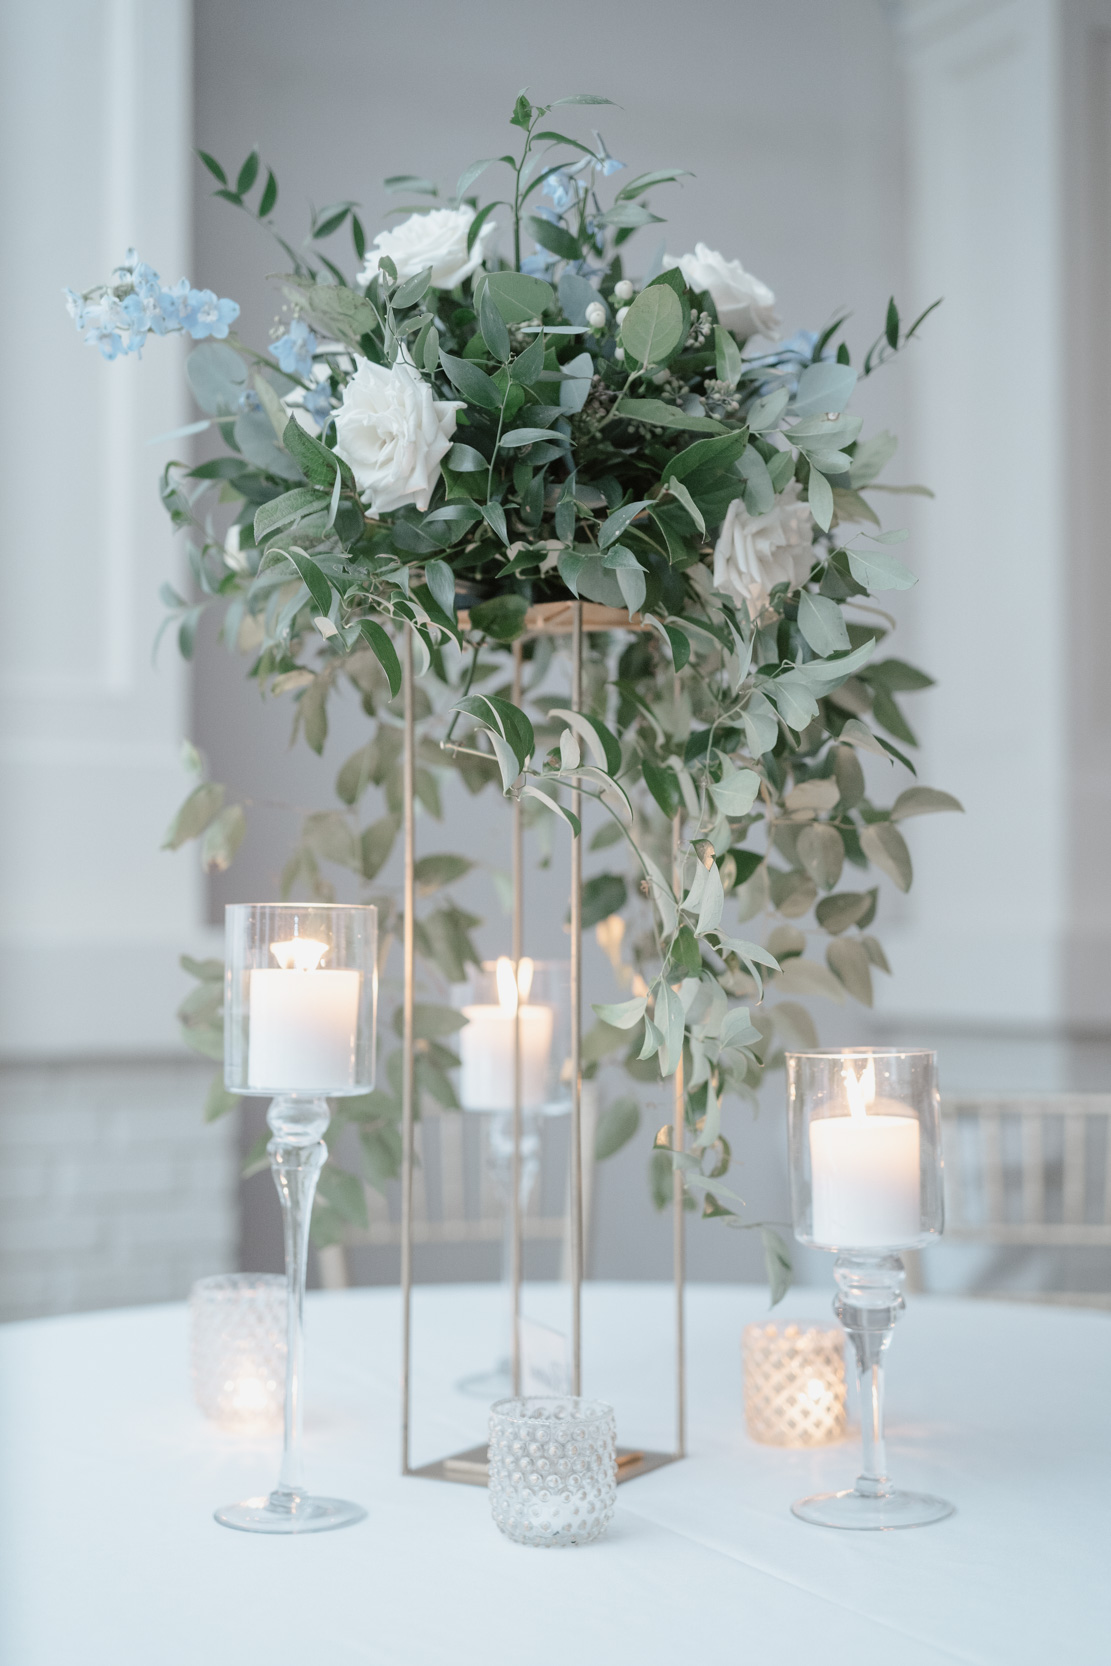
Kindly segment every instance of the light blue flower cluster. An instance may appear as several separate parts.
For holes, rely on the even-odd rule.
[[[207,337],[226,338],[231,323],[238,317],[240,309],[234,300],[218,298],[212,290],[195,290],[185,277],[171,287],[164,286],[158,274],[147,263],[139,261],[134,250],[129,250],[122,265],[113,272],[109,283],[82,294],[65,289],[67,309],[88,344],[97,346],[107,361],[129,353],[140,353],[148,335],[182,332],[199,341]]]
[[[313,357],[317,344],[315,335],[303,319],[293,319],[287,333],[272,344],[270,351],[277,360],[280,368],[284,374],[307,380],[311,378],[313,369]]]

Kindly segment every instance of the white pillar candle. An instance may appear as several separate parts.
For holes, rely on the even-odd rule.
[[[512,1111],[514,1104],[515,1035],[519,1024],[521,1059],[521,1110],[537,1110],[546,1103],[554,1020],[553,1008],[544,1004],[518,1005],[518,991],[511,961],[503,957],[497,964],[499,1004],[475,1004],[461,1009],[467,1022],[459,1037],[461,1067],[460,1101],[464,1109],[480,1111]],[[531,963],[523,959],[518,977],[524,996],[531,983]]]
[[[359,1005],[362,974],[356,970],[323,970],[318,965],[328,946],[300,938],[293,943],[270,945],[281,968],[256,968],[249,973],[248,1088],[258,1091],[331,1093],[354,1087]]]
[[[913,1243],[921,1234],[920,1169],[920,1136],[918,1120],[909,1106],[888,1098],[876,1098],[874,1067],[870,1062],[858,1081],[848,1064],[844,1071],[849,1114],[812,1119],[809,1129],[812,1184],[812,1237],[818,1243],[831,1248],[895,1248]]]

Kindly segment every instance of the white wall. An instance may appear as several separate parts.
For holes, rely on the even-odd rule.
[[[63,307],[63,286],[84,290],[104,280],[132,245],[172,283],[191,267],[191,10],[188,0],[52,0],[51,5],[0,8],[0,201],[8,395],[0,409],[0,555],[7,629],[0,675],[0,834],[0,1318],[184,1295],[193,1276],[234,1265],[238,1225],[236,1127],[204,1128],[200,1112],[210,1068],[184,1057],[172,1014],[188,984],[177,956],[206,948],[197,863],[159,851],[163,833],[188,784],[178,764],[190,679],[169,643],[156,670],[150,652],[162,611],[157,590],[181,565],[158,496],[157,475],[171,448],[146,443],[188,419],[179,342],[152,340],[143,358],[107,363],[81,341]]]

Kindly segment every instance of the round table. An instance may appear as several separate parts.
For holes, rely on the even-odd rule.
[[[621,1486],[614,1522],[596,1545],[546,1552],[510,1544],[493,1528],[484,1489],[399,1476],[399,1296],[382,1288],[309,1297],[306,1454],[311,1488],[364,1503],[368,1520],[344,1531],[291,1539],[232,1533],[212,1521],[213,1507],[266,1490],[276,1478],[275,1440],[238,1437],[207,1423],[191,1403],[184,1306],[119,1311],[0,1326],[0,1660],[7,1666],[354,1666],[660,1666],[720,1658],[780,1666],[924,1666],[956,1661],[975,1666],[1106,1666],[1109,1654],[1107,1387],[1111,1370],[1111,1314],[913,1296],[889,1354],[889,1466],[897,1482],[955,1500],[956,1516],[930,1528],[887,1534],[836,1532],[799,1523],[788,1510],[796,1496],[852,1483],[857,1438],[813,1452],[760,1447],[745,1436],[740,1403],[740,1328],[768,1311],[765,1291],[728,1285],[688,1290],[690,1457]],[[584,1293],[585,1391],[615,1404],[622,1443],[667,1448],[672,1436],[671,1296],[665,1286],[589,1284]],[[496,1286],[423,1287],[414,1294],[414,1464],[438,1458],[482,1439],[486,1410],[452,1385],[497,1355],[503,1308]],[[566,1294],[551,1285],[527,1290],[526,1312],[560,1325]],[[779,1313],[807,1317],[829,1313],[827,1291],[792,1291]]]

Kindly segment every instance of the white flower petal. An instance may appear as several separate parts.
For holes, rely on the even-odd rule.
[[[336,453],[351,466],[359,493],[373,513],[384,514],[410,504],[425,512],[440,474],[440,465],[452,442],[458,410],[465,408],[461,402],[434,401],[431,388],[411,365],[399,360],[391,370],[357,357],[357,367],[335,415],[337,436]]]

